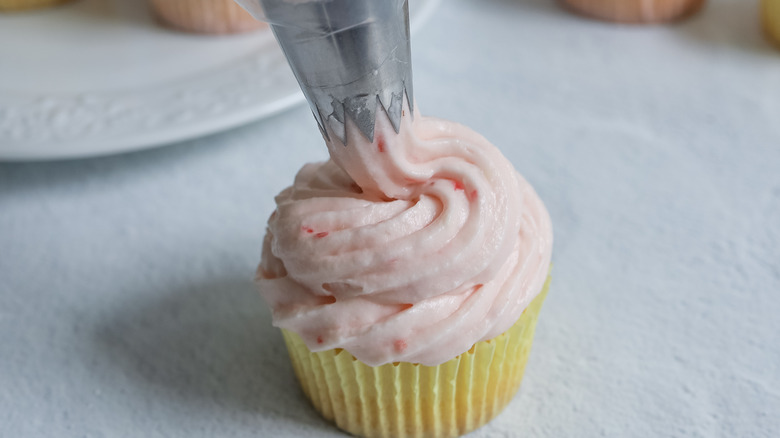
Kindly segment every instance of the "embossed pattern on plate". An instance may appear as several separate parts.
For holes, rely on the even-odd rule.
[[[155,23],[144,2],[115,0],[83,0],[59,8],[22,14],[0,15],[0,40],[13,43],[0,45],[0,160],[60,159],[104,155],[146,148],[216,132],[271,115],[304,100],[276,42],[268,30],[242,35],[219,37],[190,35],[167,30]],[[413,29],[418,27],[432,11],[437,0],[414,0],[409,3]]]

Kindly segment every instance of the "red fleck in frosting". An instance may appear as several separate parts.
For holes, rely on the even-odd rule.
[[[552,230],[548,214],[537,194],[493,145],[463,125],[421,116],[417,110],[414,118],[403,116],[400,134],[396,134],[385,115],[378,116],[374,141],[370,143],[349,120],[346,146],[331,136],[331,161],[304,165],[292,185],[277,196],[277,210],[269,220],[257,282],[262,295],[272,308],[274,325],[298,333],[313,352],[342,348],[370,366],[402,361],[436,366],[466,352],[477,342],[494,338],[512,326],[543,286],[551,258]]]

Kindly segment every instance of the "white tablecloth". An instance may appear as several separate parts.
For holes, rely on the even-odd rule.
[[[499,146],[542,195],[555,225],[553,286],[543,311],[523,386],[507,410],[473,437],[775,437],[780,435],[780,58],[760,36],[757,1],[715,0],[694,20],[668,27],[618,27],[571,16],[551,0],[447,0],[413,41],[416,98],[422,112],[467,123]],[[302,163],[327,157],[309,109],[302,105],[284,114],[231,131],[154,150],[104,158],[65,162],[0,164],[0,437],[272,437],[343,436],[312,410],[295,383],[282,340],[252,282],[267,217],[273,209],[273,195],[287,186]]]

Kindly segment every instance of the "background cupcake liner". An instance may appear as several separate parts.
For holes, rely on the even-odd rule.
[[[671,21],[685,17],[694,13],[704,4],[705,0],[563,0],[570,8],[582,14],[607,21],[630,23],[647,23]]]
[[[23,10],[43,8],[65,3],[72,1],[73,0],[0,0],[0,11],[19,11]]]
[[[258,29],[266,26],[266,24],[255,19],[247,12],[232,0],[149,0],[155,13],[162,22],[176,29],[192,32],[220,34],[245,32]]]
[[[299,336],[286,330],[282,330],[295,373],[305,393],[316,409],[327,419],[351,434],[368,437],[422,437],[429,438],[458,436],[480,427],[492,419],[507,405],[519,388],[530,351],[538,315],[549,288],[549,276],[543,289],[523,313],[514,326],[498,337],[475,344],[469,351],[441,365],[432,367],[403,362],[371,367],[359,361],[346,351],[338,349],[317,353],[311,353]]]
[[[780,49],[780,0],[762,0],[762,11],[761,11],[764,30],[768,38]]]

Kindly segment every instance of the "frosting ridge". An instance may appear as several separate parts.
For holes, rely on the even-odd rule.
[[[509,328],[543,287],[551,258],[552,232],[549,215],[531,186],[517,173],[507,159],[483,137],[457,123],[422,116],[415,110],[416,117],[402,116],[400,134],[396,134],[386,115],[378,114],[374,139],[371,143],[347,120],[346,146],[331,135],[329,161],[304,165],[292,185],[276,196],[277,208],[270,218],[257,280],[261,293],[272,308],[274,325],[298,333],[313,352],[341,347],[371,366],[400,361],[436,366],[468,350],[476,342],[491,339]]]

